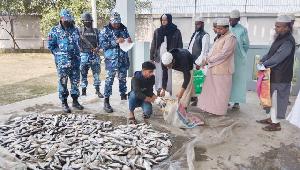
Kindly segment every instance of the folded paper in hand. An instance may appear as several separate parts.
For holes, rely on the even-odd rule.
[[[124,39],[126,40],[124,42],[119,44],[120,48],[125,52],[127,52],[133,47],[134,43],[130,43],[129,44],[128,39]]]

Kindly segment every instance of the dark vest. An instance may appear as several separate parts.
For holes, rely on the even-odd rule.
[[[92,29],[87,29],[82,27],[80,30],[80,36],[84,36],[92,45],[94,49],[95,48],[98,46],[98,30],[94,28]],[[82,40],[82,39],[81,37],[80,45],[81,49],[85,52],[89,52],[91,51],[91,47],[86,43]]]
[[[276,66],[272,68],[271,69],[271,83],[289,83],[292,81],[293,75],[294,54],[295,52],[295,40],[291,33],[289,33],[281,37],[276,39],[271,46],[271,47],[267,55],[268,56],[267,59],[271,58],[276,52],[283,43],[287,41],[291,41],[293,45],[292,51],[291,52],[286,59]]]
[[[205,31],[199,31],[199,32],[196,36],[194,43],[192,47],[192,53],[194,60],[195,61],[200,55],[202,51],[202,40],[204,35],[207,34]],[[194,36],[197,32],[194,32],[191,38],[189,45],[190,47],[190,43],[191,43]]]

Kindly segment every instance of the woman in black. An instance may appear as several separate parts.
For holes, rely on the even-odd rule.
[[[163,14],[160,19],[161,23],[161,26],[154,31],[153,39],[151,44],[150,55],[150,59],[154,62],[156,66],[155,75],[155,89],[158,93],[159,96],[162,88],[162,73],[161,56],[163,53],[175,48],[182,48],[183,46],[182,38],[180,30],[178,29],[176,25],[172,23],[172,15],[170,14]],[[168,71],[168,78],[169,76],[167,88],[166,90],[172,94],[172,71],[170,68]]]

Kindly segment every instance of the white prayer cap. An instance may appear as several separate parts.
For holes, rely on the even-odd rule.
[[[169,52],[165,52],[162,56],[161,58],[163,66],[164,65],[168,65],[172,63],[173,59],[173,57],[171,53]]]
[[[296,21],[294,20],[296,19],[294,14],[289,14],[289,18],[290,17],[292,21]]]
[[[277,17],[276,22],[289,23],[291,22],[291,17],[287,15],[281,15]]]
[[[240,14],[239,10],[233,10],[232,12],[231,10],[230,17],[231,18],[240,18]]]
[[[195,22],[200,21],[200,22],[204,22],[204,18],[202,17],[197,17],[195,20]]]
[[[218,18],[213,19],[213,23],[212,21],[213,24],[217,24]]]
[[[217,21],[217,26],[228,26],[229,24],[229,20],[226,18],[219,18]]]

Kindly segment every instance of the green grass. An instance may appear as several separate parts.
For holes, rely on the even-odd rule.
[[[41,96],[56,92],[57,88],[56,81],[56,74],[51,74],[49,75],[43,76],[16,83],[2,86],[0,88],[0,105],[3,105],[12,103]]]

